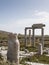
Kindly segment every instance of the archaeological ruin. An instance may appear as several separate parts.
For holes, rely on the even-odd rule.
[[[7,60],[11,62],[14,62],[18,65],[19,65],[19,54],[20,46],[19,41],[17,37],[18,36],[12,33],[10,35],[9,33],[8,44],[8,49],[7,56]]]
[[[36,47],[35,46],[35,29],[41,29],[41,40],[42,38],[41,42],[43,47],[44,47],[44,30],[45,24],[33,24],[32,27],[25,27],[25,47],[28,45],[27,40],[27,31],[29,28],[29,35],[31,35],[31,29],[32,31],[32,46]],[[30,42],[31,45],[31,36],[29,36]]]

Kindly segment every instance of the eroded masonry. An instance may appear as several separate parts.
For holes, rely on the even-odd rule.
[[[27,45],[27,31],[29,28],[29,35],[31,35],[31,31],[32,29],[32,44],[35,48],[35,29],[41,29],[41,40],[42,38],[41,42],[44,47],[44,30],[45,24],[34,24],[30,27],[25,27],[25,48]],[[29,38],[30,40],[31,41],[31,37]],[[31,42],[30,42],[30,43],[31,43]]]

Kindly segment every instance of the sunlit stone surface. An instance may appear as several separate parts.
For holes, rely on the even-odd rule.
[[[8,43],[8,49],[7,56],[7,60],[11,61],[9,62],[14,62],[18,65],[19,65],[19,50],[20,46],[19,41],[16,34],[11,34],[13,33],[9,34]]]
[[[43,47],[41,43],[39,43],[38,54],[41,55],[43,54]]]

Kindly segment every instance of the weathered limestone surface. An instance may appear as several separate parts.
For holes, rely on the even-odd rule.
[[[39,23],[38,24],[34,24],[31,26],[35,29],[37,28],[41,28],[45,27],[45,24]]]
[[[33,24],[32,27],[26,27],[25,30],[25,47],[27,43],[27,31],[28,29],[32,29],[32,43],[35,48],[35,29],[41,29],[41,38],[42,38],[41,42],[43,45],[44,48],[44,28],[42,27],[45,27],[45,24],[39,23],[37,24]]]
[[[39,43],[38,54],[41,55],[43,54],[43,47],[41,43]]]
[[[8,51],[7,56],[7,60],[11,62],[14,62],[18,65],[19,65],[19,54],[20,46],[19,41],[16,35],[15,35],[11,33],[10,35],[9,33],[8,44]]]
[[[31,30],[29,30],[29,41],[31,47]]]

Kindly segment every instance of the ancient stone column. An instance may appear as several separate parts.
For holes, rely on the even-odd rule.
[[[29,30],[29,43],[31,46],[31,30]]]
[[[35,30],[33,27],[33,45],[35,48],[35,37],[34,33],[36,32],[34,32]]]
[[[25,27],[25,48],[27,45],[27,34],[26,36],[27,32],[27,29]]]
[[[41,55],[43,54],[43,48],[41,43],[39,43],[38,50],[38,54]]]
[[[8,44],[8,49],[7,56],[7,60],[11,62],[15,62],[17,64],[15,65],[19,65],[19,54],[20,46],[19,41],[16,35],[11,33],[10,35],[9,33]]]
[[[44,47],[44,29],[42,27],[42,37],[40,38],[42,38],[41,42],[43,47]]]

